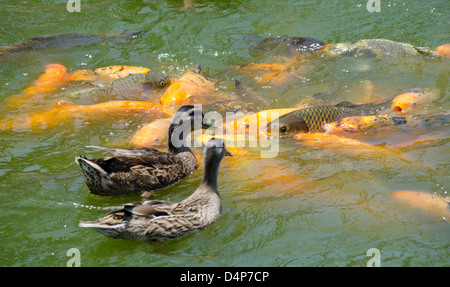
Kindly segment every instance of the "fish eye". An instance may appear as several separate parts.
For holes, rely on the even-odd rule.
[[[165,81],[161,79],[158,84],[159,84],[160,88],[161,87],[165,86]]]
[[[281,125],[280,128],[280,132],[285,133],[289,130],[288,129],[286,125]]]

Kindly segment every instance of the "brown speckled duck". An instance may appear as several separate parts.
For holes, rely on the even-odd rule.
[[[111,154],[111,156],[97,159],[88,159],[82,156],[76,157],[76,163],[81,167],[85,180],[86,184],[92,193],[99,195],[113,195],[126,194],[140,192],[144,196],[149,196],[152,191],[168,186],[177,182],[197,169],[198,164],[196,158],[186,143],[186,135],[196,128],[207,128],[215,125],[208,122],[199,108],[189,105],[181,107],[172,118],[168,131],[169,141],[169,147],[168,152],[163,152],[153,148],[116,149],[93,146],[87,146],[102,150]]]
[[[217,181],[219,166],[222,159],[226,153],[223,140],[213,138],[208,141],[204,150],[204,170],[202,180],[195,192],[181,202],[174,202],[162,200],[150,200],[142,202],[128,203],[118,207],[111,207],[107,209],[119,209],[97,220],[80,222],[78,226],[92,228],[109,237],[116,238],[153,241],[161,241],[178,237],[193,231],[205,228],[214,223],[221,216],[221,201],[218,192],[217,185]]]

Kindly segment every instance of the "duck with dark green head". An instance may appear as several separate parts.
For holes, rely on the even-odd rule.
[[[202,180],[198,188],[188,197],[180,202],[174,202],[162,200],[149,200],[141,202],[128,203],[118,207],[110,207],[106,209],[116,209],[116,210],[97,220],[80,222],[79,226],[82,227],[92,228],[108,237],[137,240],[160,241],[178,237],[190,232],[206,228],[219,219],[221,214],[221,202],[217,186],[217,181],[220,162],[227,153],[222,139],[211,138],[206,144],[204,151],[204,168]]]
[[[196,170],[198,165],[196,157],[186,143],[186,138],[189,133],[195,129],[214,127],[215,125],[209,122],[204,116],[201,110],[197,107],[187,105],[181,107],[172,118],[168,131],[169,145],[168,152],[163,152],[153,148],[116,149],[94,146],[87,146],[89,147],[99,149],[111,154],[111,156],[97,159],[88,159],[82,156],[76,157],[76,163],[81,167],[85,180],[87,186],[93,194],[102,195],[114,195],[134,193],[139,192],[144,196],[149,196],[152,191],[166,187],[179,181]]]

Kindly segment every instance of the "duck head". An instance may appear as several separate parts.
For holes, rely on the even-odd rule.
[[[201,128],[205,129],[210,128],[217,128],[218,126],[206,119],[200,108],[192,105],[185,105],[180,107],[176,113],[172,118],[171,125],[179,126],[190,123],[191,131],[196,130]]]
[[[217,128],[217,125],[211,122],[205,118],[200,108],[192,105],[185,105],[180,107],[172,119],[169,128],[168,136],[169,142],[169,148],[173,150],[173,148],[186,147],[185,141],[188,134],[195,130],[211,128]]]
[[[224,143],[224,140],[219,138],[212,138],[207,141],[203,152],[204,162],[204,171],[202,179],[201,186],[206,186],[210,188],[209,190],[212,190],[217,193],[217,180],[220,162],[227,153]]]
[[[205,166],[206,166],[208,162],[220,162],[224,156],[233,156],[231,155],[233,154],[226,150],[224,142],[224,140],[220,138],[212,138],[207,141],[204,150],[203,158],[204,156]]]

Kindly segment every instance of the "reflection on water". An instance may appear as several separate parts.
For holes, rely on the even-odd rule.
[[[238,79],[269,104],[264,109],[287,108],[308,104],[336,104],[344,100],[359,103],[389,99],[415,88],[436,89],[438,95],[431,102],[403,115],[419,115],[429,119],[414,125],[385,126],[363,132],[281,139],[278,156],[274,158],[260,158],[258,147],[223,159],[219,176],[219,186],[224,213],[217,223],[209,228],[162,244],[160,251],[147,243],[109,239],[95,232],[78,228],[78,221],[96,219],[106,213],[99,208],[140,200],[138,196],[118,197],[101,197],[90,194],[74,161],[76,155],[98,156],[99,152],[84,147],[88,145],[131,147],[130,139],[138,129],[163,114],[137,114],[94,120],[88,117],[68,118],[52,129],[12,129],[0,131],[0,177],[2,216],[0,244],[5,266],[65,266],[68,259],[66,253],[71,247],[81,250],[81,266],[366,266],[368,248],[380,249],[382,266],[443,266],[449,263],[448,239],[450,231],[449,220],[394,201],[391,194],[400,190],[422,191],[448,197],[449,134],[448,129],[448,59],[421,56],[369,55],[329,56],[319,53],[306,57],[289,58],[268,52],[258,53],[250,49],[255,35],[274,36],[290,35],[316,38],[327,43],[334,43],[373,38],[384,38],[433,48],[445,42],[446,23],[442,19],[446,7],[444,1],[409,1],[403,5],[382,8],[382,13],[367,14],[363,8],[347,2],[312,1],[258,2],[227,1],[213,4],[206,1],[194,1],[186,7],[178,1],[148,3],[105,1],[100,4],[83,3],[78,15],[65,13],[65,4],[28,3],[22,7],[14,1],[6,1],[0,14],[8,19],[0,44],[8,45],[36,37],[77,32],[112,35],[124,30],[147,30],[144,34],[128,42],[111,43],[107,39],[78,46],[51,47],[20,54],[0,55],[0,96],[3,121],[32,113],[23,106],[12,109],[7,106],[9,97],[20,94],[42,74],[46,65],[57,62],[73,71],[123,64],[150,68],[153,72],[179,77],[200,64],[204,76],[214,81],[215,93],[237,96],[233,80]],[[157,192],[154,198],[180,201],[196,189],[201,177],[201,169],[178,184]],[[272,63],[246,74],[234,67],[253,63]],[[230,100],[228,109],[240,108],[244,103]],[[50,109],[39,102],[32,111]],[[202,149],[194,149],[198,156]]]

